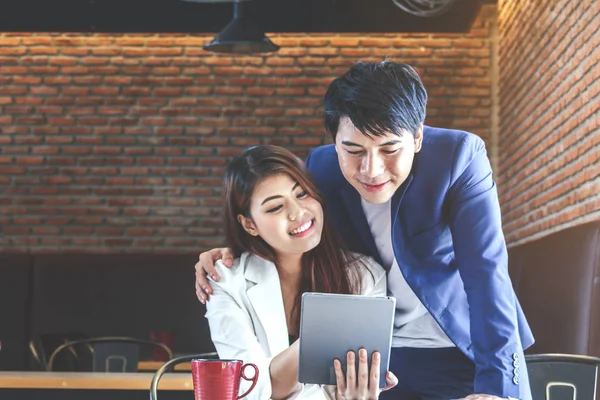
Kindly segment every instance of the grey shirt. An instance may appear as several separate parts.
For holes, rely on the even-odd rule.
[[[372,204],[361,198],[362,207],[384,267],[389,270],[387,279],[388,295],[396,297],[396,309],[392,342],[392,347],[438,348],[455,346],[443,331],[407,283],[399,267],[393,252],[391,230],[391,200],[383,204]]]

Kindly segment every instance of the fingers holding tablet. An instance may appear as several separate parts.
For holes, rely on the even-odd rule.
[[[382,389],[379,390],[384,391],[391,389],[397,385],[398,384],[398,380],[396,376],[390,371],[389,370],[386,374],[385,378],[386,382],[386,386]]]
[[[379,393],[380,372],[380,356],[379,352],[373,352],[372,356],[371,365],[369,384],[368,388],[370,393]]]
[[[396,385],[397,381],[396,377],[389,371],[386,375],[386,387],[382,389],[379,388],[379,384],[380,378],[379,374],[381,357],[379,352],[373,352],[371,359],[371,368],[369,368],[368,355],[366,349],[360,349],[358,353],[358,371],[356,371],[355,353],[352,351],[347,352],[346,360],[347,370],[345,376],[339,359],[334,360],[334,368],[336,377],[337,391],[340,398],[349,400],[360,399],[377,399],[379,394],[383,390],[387,390]]]
[[[334,360],[334,367],[336,378],[337,393],[343,398],[344,395],[346,391],[346,380],[344,374],[342,370],[341,362],[338,359]]]
[[[359,358],[358,366],[358,370],[357,391],[360,398],[367,398],[366,395],[370,387],[369,382],[369,371],[367,351],[364,348],[359,350],[358,354]]]

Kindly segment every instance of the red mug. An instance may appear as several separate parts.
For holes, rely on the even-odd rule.
[[[240,399],[246,396],[253,390],[257,383],[259,371],[256,365],[249,363],[244,365],[242,360],[221,360],[195,359],[191,361],[192,371],[192,376],[195,396],[195,400],[235,400]],[[243,394],[238,397],[238,393],[241,378],[252,382],[251,387]],[[254,375],[249,379],[245,374],[246,367],[250,367],[254,368]]]

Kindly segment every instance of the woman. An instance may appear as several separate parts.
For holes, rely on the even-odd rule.
[[[299,341],[298,336],[301,296],[304,291],[382,296],[386,294],[386,272],[371,259],[343,251],[340,242],[328,226],[323,213],[323,201],[301,160],[285,149],[273,146],[257,146],[249,149],[232,160],[227,169],[224,186],[224,212],[227,242],[236,258],[231,269],[217,262],[220,280],[212,283],[214,292],[207,304],[206,316],[209,321],[212,339],[221,358],[234,358],[257,364],[260,372],[257,386],[251,393],[249,399],[333,399],[378,398],[378,377],[349,370],[347,380],[337,360],[333,363],[337,378],[337,387],[298,384],[297,377]],[[386,389],[396,385],[396,378],[388,371]],[[358,358],[366,365],[366,352],[362,349]],[[375,353],[372,363],[379,365],[379,355]],[[355,355],[351,352],[348,356],[352,363]],[[376,374],[380,368],[373,368],[371,372]]]

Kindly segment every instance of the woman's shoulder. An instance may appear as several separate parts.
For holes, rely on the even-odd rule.
[[[250,253],[244,253],[239,257],[234,259],[231,267],[227,267],[221,260],[217,260],[214,265],[217,273],[219,277],[219,281],[215,282],[212,278],[208,278],[213,282],[222,287],[233,286],[239,279],[243,278],[245,266],[248,262],[251,255]]]
[[[269,261],[249,252],[243,252],[240,257],[234,259],[231,267],[226,267],[221,260],[215,261],[215,268],[220,278],[218,283],[221,284],[234,283],[241,279],[245,279],[246,275],[250,276],[261,275],[265,268],[270,268],[273,264]]]

